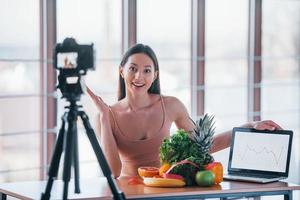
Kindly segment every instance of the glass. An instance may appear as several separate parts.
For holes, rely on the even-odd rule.
[[[0,34],[0,59],[39,59],[39,36],[40,30],[39,23],[39,0],[29,0],[25,1],[21,0],[1,0],[0,13],[0,25],[1,29]]]
[[[5,182],[11,182],[28,181],[35,181],[40,179],[39,175],[40,173],[40,168],[34,168],[32,169],[25,169],[8,171],[2,172],[0,170],[0,180],[2,183]],[[12,200],[14,198],[8,198]]]
[[[277,56],[281,57],[286,56],[299,56],[300,46],[300,41],[299,37],[300,33],[299,25],[300,21],[300,1],[290,0],[280,1],[282,0],[263,0],[262,3],[263,14],[262,17],[262,56]]]
[[[174,89],[190,88],[190,75],[191,71],[190,64],[191,66],[190,60],[181,60],[175,61],[171,59],[169,60],[163,60],[163,59],[159,62],[160,70],[160,77],[161,89],[166,91]]]
[[[211,113],[215,115],[216,119],[216,125],[217,129],[216,133],[232,129],[233,126],[237,126],[242,124],[246,122],[247,118],[247,90],[248,92],[247,83],[247,61],[244,59],[238,59],[236,60],[207,60],[205,68],[205,112]]]
[[[243,124],[247,119],[247,86],[248,72],[247,65],[248,31],[249,0],[230,0],[224,1],[210,0],[205,3],[206,12],[205,35],[205,112],[215,114],[216,126],[216,134],[232,129],[233,126],[237,126]],[[217,153],[219,159],[224,160],[228,153],[224,151]]]
[[[37,62],[24,62],[14,61],[8,62],[0,61],[0,94],[2,95],[25,94],[31,94],[35,93],[36,94],[40,93],[40,64]]]
[[[285,83],[298,81],[300,80],[299,73],[300,75],[299,64],[299,59],[297,58],[292,58],[286,57],[288,58],[283,58],[271,59],[263,58],[262,61],[262,72],[263,78],[262,83],[267,84],[277,83],[280,82]]]
[[[246,87],[248,78],[247,75],[248,71],[247,66],[247,60],[245,59],[235,59],[231,60],[227,59],[223,59],[221,60],[207,60],[205,64],[205,84],[207,87],[211,87],[218,86],[216,87],[241,86]]]
[[[207,58],[216,58],[245,57],[247,56],[248,28],[248,17],[249,1],[245,0],[227,0],[223,1],[215,0],[210,0],[205,2],[206,6],[206,14],[205,18],[206,22],[205,27],[206,30],[205,35],[205,42],[206,46],[205,49],[205,53]]]
[[[210,113],[214,115],[216,119],[216,127],[218,128],[217,133],[221,131],[230,130],[234,126],[238,126],[246,122],[247,118],[247,88],[245,87],[240,87],[235,87],[213,88],[207,88],[205,91],[205,112]]]
[[[266,85],[262,85],[261,91],[262,95],[262,114],[267,113],[271,114],[272,113],[276,113],[280,112],[284,113],[295,112],[299,112],[300,107],[299,106],[300,99],[299,96],[299,82],[293,82],[286,84],[283,83],[285,82],[280,82],[282,83]],[[282,116],[286,121],[284,122],[289,123],[287,122],[292,121],[296,120],[298,124],[299,123],[299,119],[287,119],[283,116]]]
[[[115,95],[115,100],[117,99],[118,77],[119,79],[119,67],[120,61],[118,60],[101,60],[97,62],[96,63],[96,70],[94,71],[89,71],[86,76],[85,79],[87,85],[101,96],[103,95],[101,94],[114,93]]]
[[[3,133],[19,132],[28,131],[36,131],[40,130],[41,122],[41,110],[40,112],[41,107],[40,105],[41,101],[40,97],[26,97],[22,98],[20,97],[18,98],[0,98],[0,136],[2,132]]]
[[[39,179],[40,171],[40,132],[30,133],[33,131],[39,131],[41,124],[41,100],[39,95],[40,91],[40,64],[38,63],[40,46],[40,0],[30,0],[26,1],[20,0],[1,0],[0,13],[0,25],[1,29],[0,34],[0,127],[0,150],[1,154],[0,163],[0,178],[1,182],[10,181],[33,180]],[[12,97],[15,95],[25,95],[30,94],[28,97]],[[31,132],[24,135],[22,132]],[[32,98],[32,94],[37,95]],[[31,61],[36,59],[36,62]]]
[[[146,0],[142,1],[137,1],[137,42],[146,44],[151,46],[155,52],[160,62],[161,58],[184,59],[189,59],[191,52],[190,53],[191,22],[190,17],[191,19],[191,5],[190,1],[182,0],[166,0],[162,1],[158,0]],[[172,9],[169,9],[171,5]]]
[[[190,76],[191,71],[190,70],[190,61],[188,60],[180,60],[176,61],[170,60],[166,60],[162,59],[159,63],[160,67],[160,78],[161,92],[163,95],[174,96],[181,100],[188,110],[189,112],[191,111],[191,107]]]
[[[0,135],[1,168],[0,175],[0,179],[6,182],[25,180],[37,180],[39,175],[40,157],[40,133],[26,133],[28,134],[8,135],[4,136]]]
[[[62,42],[67,37],[74,37],[78,43],[87,44],[94,43],[94,48],[96,51],[96,59],[108,59],[115,58],[119,59],[121,54],[121,32],[122,34],[121,25],[121,1],[115,0],[66,0],[62,1],[57,1],[57,37],[58,42]]]
[[[286,180],[297,183],[300,183],[299,171],[300,155],[299,153],[300,147],[299,143],[300,139],[300,134],[299,130],[300,124],[300,84],[299,58],[300,46],[300,31],[299,27],[300,17],[300,1],[288,0],[284,1],[276,0],[264,0],[262,3],[263,12],[262,21],[262,54],[263,78],[261,86],[262,94],[262,109],[261,113],[263,119],[271,119],[280,124],[285,129],[290,129],[294,131],[293,145],[290,169],[291,176]]]

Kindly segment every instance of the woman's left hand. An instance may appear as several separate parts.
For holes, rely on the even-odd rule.
[[[245,125],[244,127],[255,128],[253,129],[262,130],[282,130],[282,127],[278,125],[278,124],[271,120],[264,120],[262,121],[257,121],[251,122]]]

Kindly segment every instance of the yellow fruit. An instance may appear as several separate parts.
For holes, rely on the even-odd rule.
[[[157,187],[181,187],[185,186],[185,182],[182,180],[177,179],[163,178],[144,178],[144,183],[146,186]]]
[[[170,169],[171,165],[168,163],[164,163],[159,169],[159,175],[162,176],[163,176],[164,173]]]

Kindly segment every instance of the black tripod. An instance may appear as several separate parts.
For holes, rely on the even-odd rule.
[[[64,107],[70,110],[66,111],[62,117],[62,123],[56,144],[48,173],[48,177],[49,176],[45,191],[41,196],[41,200],[46,200],[50,199],[50,194],[52,187],[54,179],[58,174],[59,164],[63,150],[64,152],[63,181],[64,182],[63,191],[63,200],[67,199],[68,195],[68,185],[70,180],[71,174],[71,168],[73,164],[74,170],[75,193],[80,193],[79,178],[78,150],[77,127],[77,122],[78,114],[81,118],[89,140],[96,155],[99,164],[105,177],[106,177],[114,198],[114,199],[119,200],[125,199],[125,195],[118,188],[112,176],[111,171],[106,160],[106,159],[98,142],[95,133],[90,124],[88,117],[84,111],[78,110],[79,107],[83,107],[77,105],[75,100],[70,100],[70,106]],[[67,123],[68,127],[66,132],[65,127]]]

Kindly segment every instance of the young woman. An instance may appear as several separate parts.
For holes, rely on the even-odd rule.
[[[98,127],[101,145],[107,160],[115,177],[124,176],[133,176],[137,174],[137,168],[141,166],[154,166],[159,167],[160,163],[159,158],[159,148],[164,138],[169,136],[171,124],[174,122],[178,129],[183,129],[187,131],[193,130],[194,126],[190,119],[186,108],[177,98],[169,96],[162,96],[160,92],[159,67],[155,53],[149,46],[141,44],[136,44],[126,52],[121,62],[119,69],[119,87],[118,102],[109,107],[100,97],[96,95],[87,87],[87,91],[90,96],[97,107],[99,112],[99,127]],[[231,137],[231,131],[229,131],[215,136],[213,145],[211,149],[212,153],[226,148],[230,145]],[[279,125],[270,120],[247,123],[243,127],[250,127],[258,129],[281,129]]]

